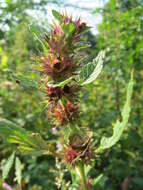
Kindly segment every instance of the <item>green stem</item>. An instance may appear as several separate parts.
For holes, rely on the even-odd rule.
[[[82,190],[88,190],[87,182],[84,168],[84,163],[82,162],[80,162],[77,167],[78,171],[79,176],[80,175],[82,186]]]

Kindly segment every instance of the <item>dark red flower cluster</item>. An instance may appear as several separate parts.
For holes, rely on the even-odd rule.
[[[88,164],[89,162],[93,157],[92,139],[92,136],[86,137],[88,136],[83,137],[83,136],[76,133],[77,134],[72,135],[69,139],[69,144],[65,147],[63,149],[63,156],[65,160],[65,162],[68,162],[66,163],[74,165],[80,160],[81,160]]]
[[[49,75],[50,75],[53,80],[54,78],[54,80],[58,78],[62,79],[73,74],[72,72],[76,70],[76,66],[73,59],[74,51],[76,48],[76,43],[80,41],[80,36],[83,31],[87,28],[85,23],[82,23],[79,18],[75,21],[72,21],[72,17],[69,17],[65,15],[60,15],[61,17],[59,24],[54,25],[50,35],[51,36],[45,35],[45,40],[49,47],[49,53],[46,57],[42,57],[43,67],[44,72]]]
[[[53,87],[46,85],[46,93],[49,99],[49,102],[52,103],[56,104],[58,100],[62,99],[60,98],[65,98],[66,100],[75,101],[77,102],[78,101],[77,96],[78,98],[78,94],[80,87],[78,86],[74,83],[72,84],[69,85],[71,86],[66,85],[63,87]]]
[[[69,162],[71,165],[72,162],[76,157],[78,153],[76,153],[78,152],[71,147],[69,147],[65,150],[64,155],[68,164]]]
[[[46,94],[48,98],[48,102],[50,106],[50,111],[52,116],[59,124],[63,125],[70,122],[74,120],[77,115],[77,111],[79,106],[78,103],[78,96],[79,86],[76,82],[70,81],[70,83],[63,86],[49,85],[49,82],[52,82],[54,84],[59,83],[67,79],[75,74],[79,66],[75,60],[74,56],[77,45],[80,41],[80,36],[83,31],[87,28],[85,23],[82,23],[79,18],[73,22],[72,17],[70,17],[65,14],[61,14],[56,12],[56,16],[58,13],[58,23],[53,25],[53,28],[50,35],[45,35],[44,39],[44,43],[46,43],[46,48],[48,45],[48,51],[47,55],[44,54],[41,59],[43,70],[46,76],[46,82],[45,81],[46,89]],[[48,82],[47,80],[48,76]]]
[[[64,107],[63,104],[60,102],[58,102],[57,106],[53,109],[52,114],[54,117],[55,118],[56,118],[61,125],[64,125],[64,123],[70,122],[74,120],[74,119],[77,115],[78,105],[77,103],[72,103],[72,102],[68,100],[65,105]]]

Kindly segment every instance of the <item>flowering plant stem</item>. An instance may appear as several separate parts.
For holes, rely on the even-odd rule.
[[[79,163],[77,167],[78,174],[80,175],[81,182],[82,186],[82,190],[88,190],[88,187],[86,177],[84,166],[84,163],[83,162],[79,162]]]

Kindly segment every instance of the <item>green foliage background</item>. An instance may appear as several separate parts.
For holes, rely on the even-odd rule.
[[[104,17],[101,23],[98,27],[98,34],[95,36],[88,31],[84,37],[88,39],[92,44],[91,48],[87,50],[91,60],[97,55],[100,50],[106,49],[106,58],[104,64],[104,68],[100,76],[94,83],[84,88],[81,94],[82,120],[82,125],[91,128],[94,132],[95,143],[98,145],[102,136],[107,136],[112,134],[112,127],[118,117],[120,121],[120,112],[124,103],[127,84],[129,80],[131,70],[134,69],[134,92],[132,100],[132,109],[129,123],[120,141],[112,149],[107,151],[95,160],[93,167],[89,172],[90,178],[95,178],[103,173],[103,176],[97,184],[97,189],[102,190],[111,190],[120,189],[125,190],[129,189],[134,190],[143,190],[143,97],[143,8],[143,0],[130,0],[109,0],[105,5],[103,9],[96,9],[93,13],[95,17],[98,12]],[[45,12],[47,3],[59,4],[63,2],[49,1],[41,1],[37,3],[33,1],[17,1],[7,0],[4,8],[0,2],[0,27],[0,117],[8,119],[15,122],[28,130],[36,132],[42,131],[42,135],[46,139],[52,139],[53,135],[50,128],[50,122],[47,116],[47,110],[45,110],[44,97],[44,92],[38,92],[34,89],[24,89],[18,85],[12,76],[15,75],[24,74],[31,79],[39,80],[39,76],[36,70],[36,63],[33,68],[31,57],[35,54],[38,54],[41,47],[38,41],[34,38],[32,33],[28,27],[30,19],[36,29],[42,35],[47,28],[48,21],[36,20],[28,15],[26,10],[40,10]],[[62,190],[71,179],[66,169],[64,174],[61,173],[58,163],[50,156],[24,155],[20,156],[23,165],[22,188],[28,190],[53,189],[57,189],[55,183],[62,184]],[[5,140],[0,139],[0,151],[1,169],[12,150]],[[13,182],[14,174],[14,168],[10,176],[6,181],[14,187],[14,189],[19,189],[19,186]],[[69,189],[74,190],[74,186]],[[128,187],[123,187],[128,184]]]

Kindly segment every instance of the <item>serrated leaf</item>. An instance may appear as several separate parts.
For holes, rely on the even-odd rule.
[[[23,75],[17,75],[15,78],[16,82],[20,85],[25,89],[30,90],[38,89],[38,83],[36,81],[32,80],[27,77],[26,77]]]
[[[0,135],[5,135],[3,136],[9,137],[10,134],[15,132],[16,131],[21,131],[23,134],[24,130],[24,129],[17,126],[18,125],[13,122],[3,118],[0,118]]]
[[[97,59],[92,60],[94,61],[89,63],[83,67],[82,68],[79,75],[79,80],[81,84],[82,85],[86,85],[94,81],[95,79],[96,81],[96,79],[100,73],[103,67],[103,60],[105,56],[105,52],[103,51],[101,51],[96,58]]]
[[[30,146],[34,146],[34,144],[32,142],[29,132],[28,132],[24,129],[20,127],[16,124],[11,121],[10,121],[6,119],[0,118],[0,135],[5,137],[5,140],[9,141],[7,142],[22,144],[28,144]]]
[[[90,77],[91,73],[93,73],[94,69],[95,69],[95,65],[91,62],[89,63],[81,69],[80,74],[80,83],[81,83]]]
[[[100,144],[99,150],[103,150],[111,147],[116,144],[119,140],[128,122],[130,112],[131,108],[130,104],[132,95],[133,87],[133,74],[131,74],[131,78],[127,88],[127,92],[126,101],[121,114],[122,118],[122,121],[121,122],[117,120],[113,129],[113,134],[112,136],[108,138],[106,137],[102,137]]]
[[[52,13],[55,18],[59,21],[63,20],[62,19],[62,15],[58,12],[56,10],[52,10]]]
[[[12,153],[12,154],[8,159],[6,163],[3,168],[2,173],[2,177],[3,181],[7,178],[10,171],[14,162],[15,153]]]
[[[15,174],[16,178],[15,179],[18,183],[21,187],[22,173],[22,169],[23,167],[21,162],[19,158],[17,157],[16,156],[15,169]]]
[[[39,134],[34,134],[30,132],[25,130],[25,129],[18,126],[14,123],[8,120],[1,118],[0,119],[0,136],[5,137],[4,139],[9,143],[18,144],[19,148],[20,149],[22,153],[31,153],[36,152],[41,154],[47,150],[48,150],[48,146],[47,144],[42,138]]]

